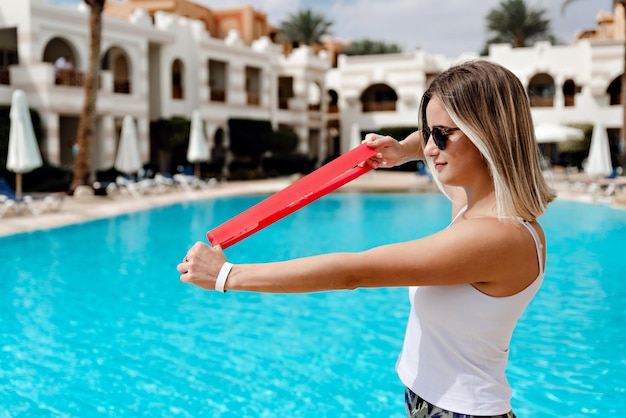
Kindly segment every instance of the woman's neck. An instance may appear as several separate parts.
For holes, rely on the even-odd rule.
[[[467,207],[465,214],[469,217],[497,217],[497,206],[494,187],[480,189],[478,190],[474,189],[470,190],[466,189]]]

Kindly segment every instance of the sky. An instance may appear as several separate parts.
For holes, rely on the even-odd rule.
[[[251,5],[256,9],[267,14],[270,25],[278,26],[291,15],[303,10],[310,9],[325,16],[327,20],[333,22],[330,31],[335,39],[345,41],[368,39],[398,44],[406,53],[420,48],[430,53],[441,54],[453,58],[465,52],[479,52],[490,35],[486,30],[485,17],[492,9],[497,8],[501,0],[342,0],[193,0],[199,4],[218,9],[236,6]],[[552,32],[561,42],[568,43],[574,40],[577,31],[596,28],[596,18],[599,11],[612,12],[612,0],[575,0],[561,13],[562,0],[527,0],[527,4],[534,9],[546,9],[546,16],[552,20]],[[83,0],[48,0],[49,3],[75,6]]]

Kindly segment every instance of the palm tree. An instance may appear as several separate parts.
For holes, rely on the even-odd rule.
[[[78,152],[76,156],[72,183],[70,187],[70,193],[73,193],[77,186],[91,184],[92,169],[91,158],[91,148],[96,127],[96,106],[97,92],[99,81],[99,62],[101,43],[102,21],[102,14],[106,0],[83,0],[90,7],[90,17],[89,21],[90,29],[90,52],[88,68],[85,79],[84,94],[84,102],[79,121],[77,136]]]
[[[397,43],[387,43],[383,41],[378,41],[367,39],[363,39],[352,42],[349,46],[342,49],[341,53],[347,55],[368,55],[383,54],[398,53],[402,52],[402,48]]]
[[[279,29],[285,40],[294,44],[301,44],[312,45],[317,43],[321,43],[321,38],[325,35],[330,35],[330,27],[334,24],[326,19],[322,13],[316,13],[309,9],[294,14],[290,14],[288,20],[281,22]]]
[[[550,33],[550,19],[544,17],[546,9],[533,9],[528,6],[524,0],[502,0],[497,8],[490,11],[486,17],[487,25],[487,29],[495,34],[487,43],[508,43],[515,47],[522,47],[527,46],[539,40],[554,40]]]
[[[624,49],[623,71],[620,78],[621,86],[620,97],[623,110],[622,125],[620,132],[620,138],[621,152],[620,159],[623,165],[626,161],[626,45]],[[613,0],[613,8],[615,11],[615,6],[619,4],[622,5],[623,16],[626,22],[626,0]],[[564,0],[562,7],[562,12],[564,12],[568,5],[577,0]],[[626,29],[625,27],[624,39],[626,40]]]

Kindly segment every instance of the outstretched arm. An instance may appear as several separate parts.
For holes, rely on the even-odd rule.
[[[504,221],[496,219],[478,219],[454,224],[440,232],[421,239],[378,247],[363,252],[327,254],[279,262],[252,264],[238,264],[233,267],[226,283],[226,290],[233,290],[278,293],[298,293],[371,287],[389,287],[419,285],[447,285],[471,283],[486,293],[494,295],[509,295],[522,289],[539,273],[534,243],[528,231],[516,221]],[[211,247],[203,243],[196,243],[189,251],[183,262],[178,267],[182,281],[210,290],[215,289],[216,278],[226,259],[220,247]]]

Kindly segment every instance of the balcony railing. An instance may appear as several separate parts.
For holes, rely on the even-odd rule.
[[[130,81],[126,80],[117,80],[115,81],[114,82],[114,93],[129,94],[130,94],[131,90],[131,88]]]
[[[554,105],[554,97],[550,96],[551,97],[543,97],[531,96],[530,99],[530,106],[533,107],[553,107]]]
[[[362,102],[362,112],[371,112],[392,111],[396,111],[396,101],[373,101],[369,102]]]
[[[173,85],[172,88],[172,99],[183,99],[184,97],[184,90],[182,86],[178,85]]]
[[[55,84],[58,85],[67,86],[80,87],[84,86],[85,82],[85,77],[83,73],[75,70],[67,69],[56,69]]]
[[[621,105],[621,97],[618,93],[617,95],[611,95],[610,98],[610,104],[611,106],[616,105]]]
[[[210,100],[216,102],[226,102],[226,94],[225,90],[211,89],[210,96]]]
[[[278,103],[279,109],[284,109],[282,110],[289,109],[289,105],[288,104],[289,98],[287,97],[279,97],[278,99]]]
[[[309,111],[313,111],[318,112],[321,110],[321,105],[319,104],[310,104],[308,105]]]
[[[256,94],[248,92],[247,97],[247,104],[256,106],[260,105],[260,98],[258,94]]]

